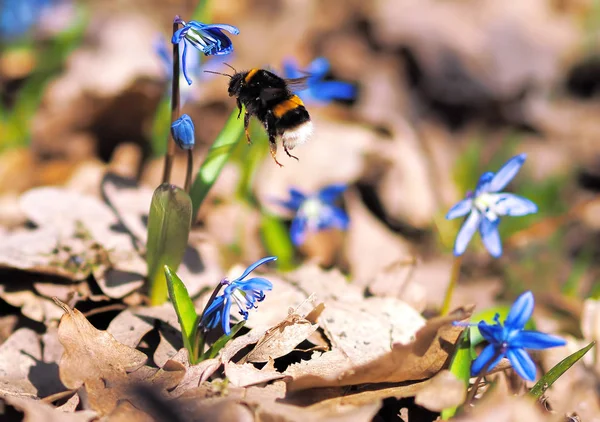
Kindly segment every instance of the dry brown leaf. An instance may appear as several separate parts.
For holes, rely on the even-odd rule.
[[[382,404],[378,402],[360,406],[348,405],[343,405],[335,403],[321,403],[305,408],[274,402],[264,402],[260,403],[252,403],[255,413],[260,421],[265,420],[273,422],[304,422],[308,421],[315,422],[368,422],[372,421]]]
[[[451,322],[469,317],[471,311],[460,309],[448,316],[429,320],[426,325],[417,332],[413,341],[407,344],[395,343],[390,351],[371,360],[358,365],[353,365],[352,360],[337,348],[333,350],[310,360],[299,364],[291,365],[284,373],[293,377],[293,381],[289,385],[290,391],[316,387],[351,385],[367,383],[396,382],[429,378],[436,373],[443,367],[451,353],[462,328],[453,326]]]
[[[72,413],[59,410],[50,405],[34,399],[21,398],[15,397],[5,397],[6,402],[24,413],[23,422],[88,422],[97,419],[97,413],[90,410],[86,410]]]
[[[110,333],[95,329],[78,310],[70,308],[59,302],[65,313],[61,319],[58,330],[58,337],[64,348],[64,353],[59,365],[60,379],[68,389],[77,389],[84,384],[92,408],[102,414],[108,414],[114,410],[118,400],[124,397],[124,387],[128,381],[128,373],[139,368],[147,361],[147,357],[144,353],[118,342]]]
[[[6,289],[6,285],[0,283],[0,297],[8,303],[13,306],[20,308],[22,314],[30,318],[35,321],[39,321],[45,323],[58,320],[62,313],[51,300],[37,295],[33,292],[28,290],[8,291]]]
[[[433,377],[427,383],[421,390],[416,393],[415,399],[415,403],[428,409],[433,411],[440,412],[444,409],[458,406],[463,403],[466,397],[466,387],[463,381],[459,380],[454,374],[447,370],[442,370]]]
[[[413,276],[416,268],[419,264],[415,258],[398,261],[383,269],[377,274],[368,285],[368,289],[370,293],[376,296],[385,296],[397,297],[421,313],[425,308],[429,298],[427,290],[420,284],[415,281]],[[357,280],[358,283],[364,280]]]
[[[266,362],[272,359],[276,359],[289,353],[300,343],[305,340],[318,329],[316,321],[322,313],[325,305],[321,303],[314,308],[305,318],[295,313],[291,313],[285,320],[268,330],[264,335],[257,343],[255,347],[241,362]]]
[[[517,421],[538,422],[559,421],[565,419],[558,417],[550,417],[542,414],[540,408],[535,401],[523,396],[522,397],[506,395],[502,393],[496,392],[488,395],[469,412],[453,419],[457,422],[487,422],[491,420],[489,416],[493,415],[493,422],[512,422]]]
[[[280,379],[285,377],[285,375],[271,368],[267,365],[263,368],[259,370],[250,363],[237,364],[232,362],[227,362],[225,365],[225,373],[227,378],[234,387],[247,387],[253,385],[265,383],[271,381]]]
[[[55,359],[59,353],[55,351],[56,347],[53,343],[52,334],[45,335],[45,341],[42,345],[39,337],[32,329],[22,328],[13,333],[0,347],[0,396],[13,396],[35,398],[43,397],[65,390],[59,378],[58,368]]]

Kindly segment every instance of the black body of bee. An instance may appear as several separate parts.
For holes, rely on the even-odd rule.
[[[250,71],[235,73],[231,78],[228,91],[230,96],[235,96],[239,110],[238,119],[241,114],[243,104],[246,109],[244,120],[245,131],[248,143],[251,143],[248,128],[250,117],[255,116],[264,126],[269,137],[270,151],[273,158],[278,165],[283,166],[276,160],[276,153],[277,149],[276,138],[281,137],[283,146],[287,155],[296,159],[289,151],[297,145],[305,142],[310,136],[312,132],[312,125],[309,114],[300,98],[291,92],[290,87],[304,82],[306,78],[286,80],[264,69],[251,69]]]

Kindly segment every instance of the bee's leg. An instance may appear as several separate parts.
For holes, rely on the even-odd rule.
[[[288,149],[284,141],[283,145],[285,153],[290,157],[296,159],[298,162],[299,160],[299,158],[291,154]]]
[[[250,144],[252,143],[250,138],[249,129],[250,114],[247,112],[246,111],[244,118],[244,124],[245,134],[247,139],[247,143]]]
[[[276,137],[273,135],[269,134],[269,143],[270,151],[271,155],[275,162],[279,167],[283,167],[283,165],[277,161],[276,157],[277,147],[276,141]]]
[[[236,99],[238,110],[239,108],[239,112],[237,118],[239,119],[241,115],[242,111],[242,104],[239,98]]]

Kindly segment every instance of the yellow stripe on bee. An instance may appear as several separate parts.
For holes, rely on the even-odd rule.
[[[286,100],[276,105],[273,109],[273,113],[276,118],[280,118],[287,112],[296,108],[300,106],[304,106],[303,102],[297,95],[293,95],[293,96]]]
[[[260,69],[255,68],[253,69],[251,69],[247,74],[244,79],[246,83],[249,83],[252,78],[259,70]]]

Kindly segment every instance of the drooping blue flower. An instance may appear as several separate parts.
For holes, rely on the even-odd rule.
[[[307,233],[319,231],[332,228],[336,228],[342,230],[346,230],[349,224],[349,218],[345,212],[334,204],[338,197],[346,190],[347,186],[343,184],[333,184],[325,187],[315,194],[308,196],[294,188],[289,188],[290,199],[286,201],[275,201],[288,209],[296,213],[291,225],[290,234],[293,244],[297,246],[301,245],[305,241]]]
[[[319,57],[312,61],[305,70],[301,70],[293,59],[288,59],[284,61],[283,66],[284,76],[289,79],[298,78],[308,76],[306,88],[295,93],[305,102],[309,103],[314,102],[326,104],[334,100],[352,100],[356,95],[356,87],[352,84],[346,82],[331,80],[323,80],[331,67],[327,59],[323,57]]]
[[[475,190],[474,194],[467,194],[467,198],[459,202],[451,208],[447,214],[445,219],[454,219],[469,214],[456,237],[454,248],[454,255],[459,256],[463,254],[475,231],[479,230],[483,242],[486,248],[492,256],[497,258],[502,255],[502,246],[498,228],[502,216],[522,216],[537,212],[537,206],[529,200],[514,194],[500,192],[515,176],[525,162],[526,154],[521,154],[509,159],[497,173],[487,172],[481,176]]]
[[[171,133],[176,144],[182,149],[186,150],[193,149],[195,142],[195,131],[194,124],[190,116],[186,114],[184,114],[171,124]]]
[[[174,21],[184,26],[174,33],[171,42],[175,44],[183,42],[182,62],[181,66],[183,71],[184,76],[188,84],[191,85],[192,81],[189,77],[187,71],[187,47],[188,43],[202,52],[205,56],[214,55],[225,55],[230,54],[233,50],[233,44],[226,34],[221,31],[223,30],[227,31],[234,35],[239,34],[239,29],[235,26],[224,24],[205,24],[195,21],[186,22],[177,17]]]
[[[483,321],[476,324],[481,334],[489,344],[483,350],[473,363],[471,369],[471,376],[477,376],[484,368],[488,372],[494,368],[502,358],[507,357],[518,375],[529,381],[533,381],[536,376],[536,368],[535,364],[525,349],[533,349],[538,350],[565,345],[566,341],[559,337],[539,332],[524,329],[526,323],[531,317],[534,307],[534,297],[531,291],[527,291],[519,296],[512,306],[503,324],[499,320],[499,314],[495,315],[494,324],[489,324]],[[455,325],[462,325],[460,322]]]
[[[225,286],[223,294],[216,297],[208,306],[204,312],[200,325],[207,329],[215,329],[220,323],[224,332],[227,336],[230,332],[230,309],[233,302],[238,306],[240,314],[246,319],[248,318],[248,311],[257,307],[257,302],[261,302],[265,297],[264,291],[268,291],[272,290],[272,283],[264,278],[256,277],[244,280],[254,269],[263,264],[277,259],[275,256],[271,256],[260,259],[248,267],[241,276],[231,281],[225,279],[220,282]]]

